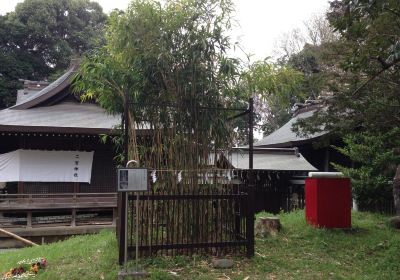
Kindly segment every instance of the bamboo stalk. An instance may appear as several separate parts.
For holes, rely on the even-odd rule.
[[[13,233],[0,228],[0,233],[2,233],[13,238],[18,240],[26,244],[33,246],[39,246],[39,245],[31,241],[21,237]]]

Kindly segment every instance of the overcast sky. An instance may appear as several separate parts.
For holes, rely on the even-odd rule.
[[[328,0],[233,0],[236,6],[236,13],[235,17],[238,22],[238,24],[231,33],[233,41],[239,41],[246,52],[254,55],[251,60],[262,59],[268,56],[272,56],[275,43],[279,36],[295,28],[303,28],[303,22],[309,19],[311,16],[324,13],[328,6]],[[115,8],[124,9],[127,7],[130,0],[97,0],[107,13]],[[0,0],[0,15],[14,10],[16,4],[24,0]],[[241,56],[240,52],[235,54]]]

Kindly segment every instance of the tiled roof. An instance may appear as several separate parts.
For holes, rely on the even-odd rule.
[[[62,101],[69,93],[68,88],[71,84],[72,77],[80,65],[75,62],[70,67],[63,75],[43,89],[10,108],[0,111],[0,131],[7,132],[38,132],[61,133],[84,133],[91,134],[112,133],[113,128],[121,124],[121,119],[119,115],[110,115],[103,109],[96,104],[88,103],[81,103],[74,101]],[[45,103],[53,98],[58,98],[59,101],[55,103]]]
[[[65,73],[56,80],[43,89],[39,92],[26,99],[20,103],[9,108],[12,109],[28,109],[38,105],[42,102],[61,92],[64,89],[70,85],[72,77],[76,72],[79,66],[78,64],[73,64]]]
[[[312,165],[299,153],[294,149],[255,149],[253,156],[253,169],[258,170],[269,170],[292,171],[316,171],[317,169]],[[229,157],[230,162],[234,168],[243,169],[249,169],[249,156],[248,149],[236,149],[232,151]]]
[[[23,110],[7,109],[0,111],[0,131],[35,131],[48,132],[103,133],[110,132],[114,126],[121,124],[121,120],[119,115],[110,115],[105,110],[94,104],[87,103],[66,102],[55,105],[39,107]]]
[[[311,111],[307,111],[299,114],[294,117],[290,120],[284,125],[269,135],[263,138],[254,144],[255,147],[291,147],[295,146],[300,143],[309,142],[316,138],[328,133],[329,132],[322,132],[316,133],[307,137],[299,136],[295,133],[292,129],[293,124],[297,122],[300,119],[311,117],[316,110]]]

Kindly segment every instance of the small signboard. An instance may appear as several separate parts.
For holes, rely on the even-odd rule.
[[[118,192],[126,192],[147,191],[148,189],[148,170],[144,168],[119,168],[118,171]]]

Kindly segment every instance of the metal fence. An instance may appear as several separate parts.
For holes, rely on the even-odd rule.
[[[255,173],[256,182],[255,183],[255,211],[256,213],[264,211],[276,214],[280,212],[280,211],[289,212],[296,209],[303,209],[305,205],[304,188],[304,180],[303,176],[299,176],[296,172],[278,171],[256,170]]]
[[[142,256],[156,255],[207,254],[215,255],[236,254],[241,254],[245,253],[250,256],[254,253],[254,203],[250,203],[249,193],[243,190],[249,189],[247,185],[227,183],[215,178],[212,182],[200,182],[189,184],[185,183],[177,184],[167,180],[152,186],[148,193],[141,193],[139,197],[139,251]],[[128,256],[134,256],[136,242],[135,238],[136,200],[136,194],[129,194],[128,199]]]
[[[358,208],[359,211],[366,211],[370,212],[383,214],[388,215],[395,215],[396,213],[396,211],[394,205],[394,201],[392,198],[383,201],[372,203],[371,203],[368,205],[360,205]]]

